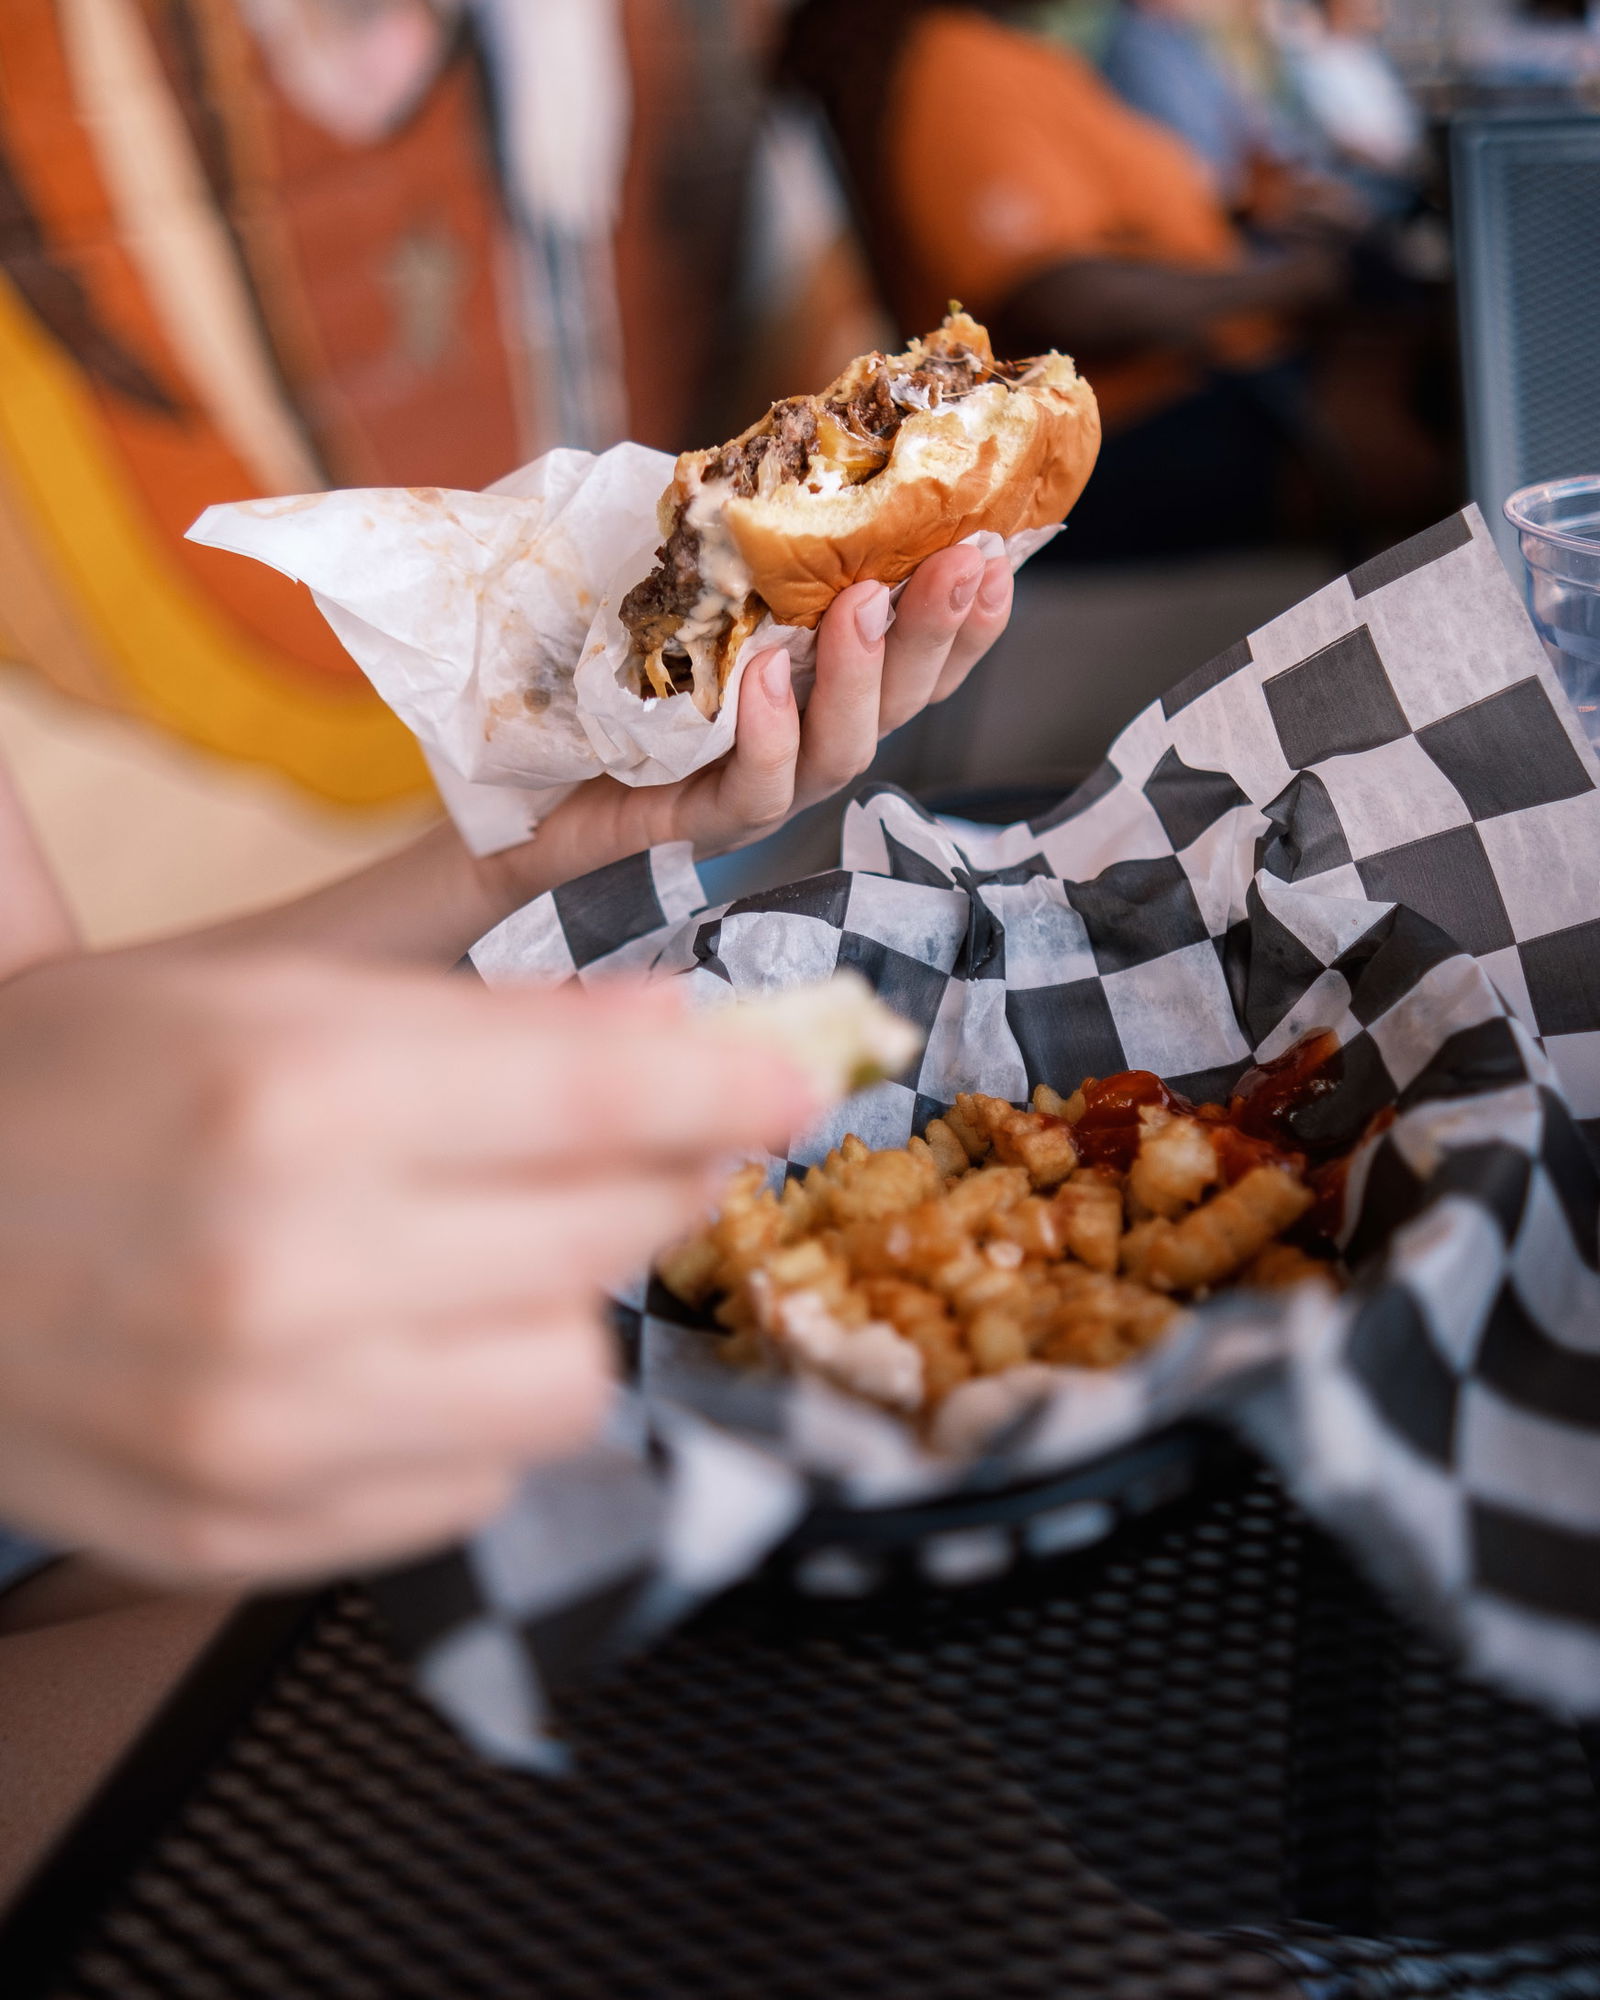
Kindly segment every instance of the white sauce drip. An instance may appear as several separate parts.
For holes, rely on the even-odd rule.
[[[719,676],[716,654],[729,619],[738,618],[750,593],[750,573],[722,513],[733,490],[729,480],[697,480],[683,517],[700,536],[700,594],[673,635],[669,650],[689,654],[695,707],[705,716],[715,715]]]
[[[699,565],[701,592],[692,610],[687,614],[675,638],[692,659],[695,646],[720,637],[722,622],[740,612],[752,587],[751,576],[726,525],[723,509],[732,492],[731,481],[716,480],[697,484],[685,510],[685,520],[700,536]]]

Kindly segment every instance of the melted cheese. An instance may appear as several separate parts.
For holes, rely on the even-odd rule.
[[[752,577],[728,529],[724,509],[733,491],[729,481],[699,483],[689,500],[684,518],[700,537],[699,568],[702,592],[679,630],[678,639],[692,656],[693,644],[718,637],[723,620],[740,612],[752,588]]]

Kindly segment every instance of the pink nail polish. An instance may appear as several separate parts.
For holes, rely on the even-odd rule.
[[[883,640],[892,616],[891,594],[887,586],[878,583],[859,603],[856,610],[856,621],[859,634],[864,644],[874,647]]]
[[[952,609],[959,613],[965,613],[971,604],[977,592],[983,573],[981,568],[959,580],[951,589],[949,601]]]
[[[762,666],[762,678],[764,691],[774,704],[783,705],[790,696],[792,665],[790,655],[786,649],[779,649]]]

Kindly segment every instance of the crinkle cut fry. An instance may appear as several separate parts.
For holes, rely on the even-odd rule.
[[[963,1129],[981,1135],[1001,1163],[1023,1166],[1033,1185],[1043,1191],[1061,1185],[1078,1165],[1078,1153],[1071,1129],[1063,1120],[1042,1112],[1021,1110],[1005,1100],[965,1092],[957,1097],[955,1112],[960,1121],[958,1137]]]
[[[1091,1169],[1081,1171],[1057,1192],[1051,1205],[1065,1248],[1091,1270],[1113,1274],[1118,1267],[1123,1224],[1123,1193],[1116,1183]]]
[[[1161,1290],[1192,1292],[1225,1282],[1305,1214],[1315,1200],[1310,1189],[1287,1168],[1268,1165],[1255,1168],[1234,1184],[1175,1222],[1156,1221],[1125,1239],[1124,1262],[1131,1274]],[[1128,1246],[1136,1235],[1140,1239],[1130,1261]]]
[[[1141,1140],[1128,1176],[1128,1194],[1135,1208],[1170,1220],[1192,1207],[1219,1178],[1218,1156],[1208,1127],[1198,1120],[1146,1105],[1140,1112]]]

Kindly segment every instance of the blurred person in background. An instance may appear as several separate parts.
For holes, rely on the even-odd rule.
[[[1343,234],[1322,214],[1287,218],[1275,244],[1252,245],[1240,234],[1210,166],[1174,133],[1125,106],[1084,56],[1025,30],[1031,10],[1016,5],[888,0],[865,10],[849,0],[803,0],[790,27],[783,72],[824,106],[849,173],[878,280],[902,330],[929,326],[953,296],[990,324],[1003,351],[1021,355],[1053,346],[1074,354],[1095,386],[1106,422],[1106,443],[1094,478],[1058,548],[1067,561],[1184,554],[1271,539],[1284,463],[1309,422],[1303,383],[1292,362],[1303,318],[1338,301],[1344,287]]]
[[[1324,225],[1348,241],[1348,284],[1338,307],[1320,316],[1306,343],[1296,439],[1317,509],[1305,523],[1336,543],[1346,560],[1412,530],[1458,503],[1458,427],[1449,392],[1454,331],[1445,284],[1449,271],[1448,229],[1428,186],[1420,117],[1378,39],[1384,8],[1368,0],[1123,0],[1109,22],[1099,58],[1108,80],[1131,105],[1166,124],[1207,159],[1242,232],[1271,241]]]
[[[1286,97],[1313,158],[1347,179],[1378,216],[1403,216],[1415,200],[1423,163],[1422,118],[1380,41],[1385,12],[1383,0],[1265,0],[1265,19],[1281,63]]]
[[[1169,126],[1210,162],[1223,196],[1243,217],[1269,224],[1321,208],[1354,230],[1407,209],[1415,198],[1421,161],[1421,119],[1380,42],[1382,0],[1122,0],[1111,17],[1098,59],[1109,82],[1130,105]]]
[[[1298,164],[1298,147],[1267,90],[1253,86],[1226,46],[1252,27],[1256,10],[1253,0],[1126,0],[1111,13],[1097,59],[1107,80],[1127,105],[1175,131],[1210,167],[1221,199],[1234,211],[1250,209],[1259,178]]]

